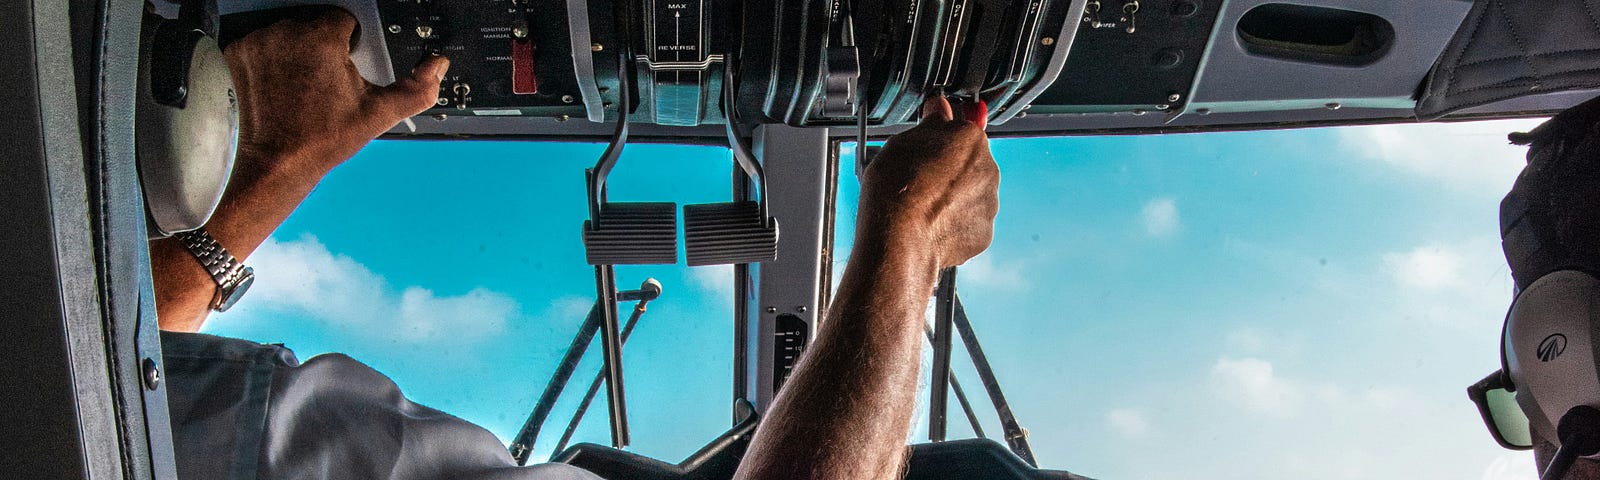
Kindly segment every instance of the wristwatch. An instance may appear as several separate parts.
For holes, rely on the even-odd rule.
[[[187,251],[193,255],[211,276],[217,286],[210,308],[217,312],[224,312],[234,305],[252,285],[254,280],[253,269],[239,261],[202,228],[189,232],[179,233],[175,235]]]

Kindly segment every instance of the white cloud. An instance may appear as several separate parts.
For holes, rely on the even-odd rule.
[[[515,316],[519,309],[518,303],[510,297],[478,287],[460,296],[438,297],[430,290],[412,285],[401,294],[397,334],[406,340],[417,342],[460,335],[473,336],[503,331],[509,318]]]
[[[993,255],[986,252],[968,261],[959,267],[959,287],[978,287],[1020,293],[1029,289],[1030,284],[1023,274],[1023,265],[1019,262],[998,263],[993,259]]]
[[[1534,456],[1525,452],[1519,452],[1505,451],[1495,457],[1483,471],[1482,480],[1536,480],[1538,476],[1535,466]]]
[[[1541,123],[1542,119],[1511,120],[1465,123],[1368,126],[1337,129],[1342,145],[1368,157],[1414,174],[1439,180],[1451,187],[1462,189],[1488,189],[1495,192],[1506,191],[1524,164],[1526,148],[1509,144],[1507,134],[1517,131],[1527,131]]]
[[[1214,384],[1222,395],[1236,400],[1255,410],[1265,413],[1280,415],[1286,414],[1299,407],[1304,393],[1302,389],[1277,377],[1272,362],[1254,358],[1235,359],[1222,357],[1214,364],[1211,373]]]
[[[1427,290],[1436,290],[1459,285],[1462,279],[1464,259],[1462,254],[1454,248],[1437,244],[1415,248],[1409,252],[1384,254],[1383,259],[1384,267],[1400,285]]]
[[[595,304],[595,299],[591,297],[575,296],[565,296],[552,301],[540,318],[551,319],[557,319],[557,323],[572,322],[580,322],[585,319]]]
[[[1141,211],[1140,220],[1146,232],[1152,237],[1163,237],[1171,235],[1179,229],[1180,223],[1179,212],[1174,199],[1167,197],[1149,200],[1145,203]]]
[[[1358,390],[1336,383],[1288,377],[1279,374],[1272,362],[1258,358],[1232,358],[1224,356],[1218,359],[1211,371],[1212,386],[1221,397],[1244,406],[1257,413],[1283,418],[1292,417],[1308,411],[1328,412],[1350,407],[1368,413],[1410,409],[1423,402],[1414,393],[1403,389],[1368,386]]]
[[[1429,325],[1445,327],[1465,332],[1493,331],[1503,319],[1503,312],[1511,300],[1512,281],[1496,238],[1485,236],[1452,243],[1436,242],[1401,252],[1393,252],[1382,255],[1382,271],[1397,288],[1395,297],[1399,300],[1390,311],[1397,316],[1422,320]]]
[[[223,322],[266,316],[253,316],[251,312],[295,314],[321,322],[333,329],[363,336],[376,336],[397,342],[415,344],[448,339],[457,342],[486,338],[502,332],[510,320],[520,315],[520,305],[508,295],[481,288],[474,289],[461,295],[440,295],[422,286],[409,286],[396,291],[385,278],[348,256],[332,253],[312,235],[307,234],[289,242],[269,237],[248,259],[255,269],[257,277],[250,296],[228,315],[218,318]]]
[[[1143,412],[1135,409],[1119,408],[1108,411],[1105,418],[1109,429],[1127,437],[1138,437],[1147,434],[1151,428]]]
[[[722,298],[732,298],[734,291],[733,265],[715,265],[707,266],[693,267],[689,269],[691,280],[698,288]]]

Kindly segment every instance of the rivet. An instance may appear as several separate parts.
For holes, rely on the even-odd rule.
[[[1040,41],[1041,44],[1047,46],[1053,45],[1055,43],[1055,39],[1052,37],[1043,37]]]
[[[432,116],[432,118],[437,121],[443,121],[447,120],[448,116],[449,115],[443,114],[436,114]]]
[[[779,310],[775,307],[766,307],[766,312],[770,314],[775,313]]]
[[[1338,110],[1342,108],[1342,104],[1335,102],[1331,103],[1328,103],[1323,106],[1329,110]]]
[[[1144,115],[1148,113],[1146,110],[1142,109],[1136,109],[1132,111],[1132,115],[1140,116]]]
[[[567,103],[573,103],[575,100],[573,96],[569,95],[563,95],[561,98],[562,102]]]
[[[603,50],[603,45],[598,43],[595,43],[591,45],[591,51],[596,52],[604,51]]]
[[[556,121],[561,122],[565,122],[569,120],[571,116],[564,114],[556,117],[555,116]]]
[[[795,310],[799,313],[806,313],[809,309],[805,306],[797,306]]]
[[[142,362],[142,375],[144,386],[149,390],[154,390],[159,386],[161,379],[160,371],[153,359],[149,358],[145,358]]]
[[[1169,104],[1160,104],[1156,106],[1157,110],[1160,110],[1165,111],[1171,109],[1171,105]]]
[[[388,25],[388,32],[393,34],[397,34],[402,31],[402,27],[398,24]]]
[[[1208,115],[1212,113],[1211,109],[1207,108],[1201,108],[1194,111],[1197,115]]]
[[[416,33],[419,37],[424,39],[433,37],[434,29],[430,26],[424,25],[420,25],[415,28]]]

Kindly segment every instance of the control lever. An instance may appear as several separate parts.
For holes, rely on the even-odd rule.
[[[690,205],[684,207],[685,252],[689,266],[757,263],[775,258],[780,226],[769,214],[768,203],[769,192],[765,172],[742,135],[737,132],[738,118],[734,91],[735,85],[734,68],[731,61],[725,64],[722,105],[725,131],[734,160],[739,167],[758,186],[759,200]]]
[[[825,64],[827,69],[823,83],[824,91],[821,116],[835,118],[856,116],[859,109],[861,116],[866,116],[865,108],[859,100],[863,95],[860,91],[858,81],[862,73],[859,50],[854,37],[853,4],[848,0],[836,0],[837,6],[830,19],[829,45],[825,51]]]
[[[590,219],[583,224],[583,239],[588,263],[595,267],[597,297],[602,307],[601,342],[605,369],[613,447],[622,448],[629,444],[629,438],[622,371],[620,330],[616,305],[615,264],[676,264],[677,229],[676,206],[672,203],[611,203],[607,201],[606,180],[627,142],[632,92],[628,72],[628,53],[623,49],[618,65],[619,90],[618,123],[611,142],[595,166],[586,171]]]

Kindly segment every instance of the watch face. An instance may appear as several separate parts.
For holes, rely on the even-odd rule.
[[[250,288],[254,280],[253,269],[247,267],[241,272],[241,276],[233,288],[219,292],[222,296],[221,300],[214,310],[219,312],[225,312],[235,304]]]

